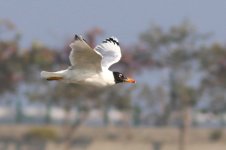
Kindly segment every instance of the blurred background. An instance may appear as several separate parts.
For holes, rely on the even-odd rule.
[[[96,1],[77,0],[59,1],[52,0],[46,1],[23,0],[19,1],[0,1],[0,150],[128,150],[198,150],[202,149],[209,150],[226,150],[226,144],[226,27],[226,1],[196,0],[183,1],[179,0],[163,1],[146,0],[140,1],[119,0],[111,1],[102,0]],[[123,56],[121,61],[110,69],[120,71],[136,79],[137,84],[120,84],[103,89],[99,89],[60,83],[43,81],[40,77],[40,70],[55,71],[66,68],[70,65],[68,57],[70,50],[69,45],[73,38],[75,33],[82,35],[92,47],[110,36],[116,36],[120,41]]]

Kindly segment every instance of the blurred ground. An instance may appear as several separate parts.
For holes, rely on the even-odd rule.
[[[104,1],[91,1],[88,6],[86,1],[54,2],[39,1],[2,2],[0,8],[0,150],[114,150],[226,150],[226,65],[225,22],[222,18],[225,11],[225,2],[218,2],[201,0],[197,2],[193,0],[187,1],[141,1],[131,1],[129,7],[126,1],[114,1],[115,7],[111,7]],[[40,75],[41,70],[55,71],[66,69],[70,64],[68,57],[71,50],[69,46],[75,33],[83,35],[89,45],[93,47],[109,36],[115,36],[119,38],[123,56],[120,62],[110,68],[110,70],[120,72],[136,79],[137,83],[132,85],[119,84],[112,87],[102,89],[78,85],[71,85],[41,80]]]
[[[146,128],[118,127],[96,128],[82,127],[74,132],[73,139],[73,148],[71,149],[77,150],[81,149],[92,150],[154,150],[174,150],[178,149],[179,133],[178,129],[174,128]],[[62,130],[62,126],[40,126],[18,125],[0,125],[0,139],[8,139],[8,148],[11,150],[16,150],[18,146],[15,141],[20,141],[27,140],[19,146],[26,150],[26,141],[32,140],[32,138],[36,140],[36,144],[38,144],[37,141],[42,141],[43,147],[43,149],[48,150],[63,150],[62,142],[61,139],[63,138],[64,130]],[[217,140],[210,138],[215,131],[215,129],[201,129],[195,128],[190,130],[189,135],[189,140],[187,148],[189,150],[198,150],[202,149],[209,150],[225,150],[226,144],[226,129],[222,130],[222,136]],[[47,137],[45,140],[43,135],[31,131],[37,130],[37,129],[45,131],[47,133],[47,129],[51,130],[56,133],[52,135],[56,136],[51,139]],[[27,149],[31,150],[36,148],[28,147],[31,146],[31,142],[27,144]],[[1,140],[0,149],[2,149],[5,143]],[[15,142],[10,142],[10,140],[13,141]],[[31,137],[31,132],[33,134]]]

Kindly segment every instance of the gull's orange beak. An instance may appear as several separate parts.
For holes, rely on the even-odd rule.
[[[124,79],[124,82],[132,83],[136,83],[137,82],[133,79],[131,78],[128,78]]]

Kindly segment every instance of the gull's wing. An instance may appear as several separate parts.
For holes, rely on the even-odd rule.
[[[101,64],[102,68],[103,69],[107,69],[112,65],[118,62],[121,58],[121,48],[120,50],[118,39],[114,37],[109,37],[111,38],[108,38],[101,43],[102,44],[97,45],[94,49],[95,50],[101,54],[102,56]]]
[[[101,60],[102,58],[100,54],[94,50],[85,42],[81,36],[75,35],[75,39],[74,42],[71,43],[70,46],[72,49],[70,53],[69,59],[71,63],[72,66],[76,68],[89,70],[96,71],[98,72],[102,70],[101,65]]]

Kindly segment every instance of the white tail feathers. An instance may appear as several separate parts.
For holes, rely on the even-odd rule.
[[[55,72],[51,72],[43,71],[41,72],[41,76],[43,79],[50,80],[59,80],[63,79],[63,76],[60,74]]]

